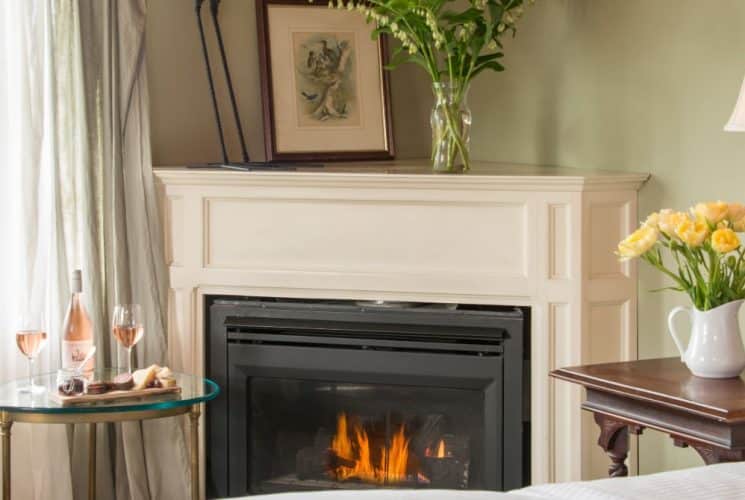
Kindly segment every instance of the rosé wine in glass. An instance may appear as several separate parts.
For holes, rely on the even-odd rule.
[[[38,394],[44,392],[45,387],[35,385],[34,378],[34,362],[36,358],[46,345],[47,341],[47,335],[46,330],[42,325],[41,315],[25,314],[18,318],[15,337],[17,346],[20,352],[27,358],[28,362],[29,383],[27,387],[23,387],[19,388],[19,392],[25,393]]]
[[[132,374],[132,349],[141,339],[144,333],[142,309],[140,305],[136,304],[119,304],[114,309],[112,323],[112,334],[127,352],[127,371]]]

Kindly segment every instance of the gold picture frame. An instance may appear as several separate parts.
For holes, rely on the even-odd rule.
[[[373,40],[363,15],[356,11],[329,8],[326,3],[317,4],[302,0],[257,0],[257,16],[266,155],[269,161],[389,160],[394,157],[390,104],[390,86],[385,66],[387,62],[387,44],[385,38]]]

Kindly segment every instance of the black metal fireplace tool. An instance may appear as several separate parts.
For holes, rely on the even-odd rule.
[[[221,61],[228,89],[229,96],[241,148],[242,162],[230,162],[225,142],[225,136],[215,91],[215,87],[201,14],[202,6],[205,0],[195,0],[195,11],[200,37],[214,115],[220,142],[222,158],[223,162],[193,165],[189,165],[189,168],[222,168],[236,170],[293,170],[298,167],[319,167],[323,165],[318,164],[265,161],[251,161],[245,140],[241,121],[228,64],[218,15],[220,0],[210,0],[210,11],[218,44]]]

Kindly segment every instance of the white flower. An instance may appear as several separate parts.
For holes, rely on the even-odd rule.
[[[396,22],[392,22],[394,23],[391,23],[390,27],[392,31],[397,32],[399,28]]]
[[[502,32],[504,31],[506,27],[504,23],[500,23],[497,28],[497,31],[501,33]]]
[[[488,49],[494,51],[497,49],[497,45],[496,41],[492,39],[492,41],[491,39],[487,45],[487,47]]]
[[[347,5],[347,10],[351,11],[355,9],[355,6],[353,2],[351,0]]]

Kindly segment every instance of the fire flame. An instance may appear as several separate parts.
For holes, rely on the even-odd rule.
[[[436,451],[433,452],[429,447],[425,449],[425,457],[445,458],[448,456],[446,452],[445,442],[442,438],[438,444]]]
[[[337,431],[332,441],[331,451],[339,457],[354,463],[354,466],[338,465],[332,472],[338,480],[355,479],[379,484],[394,483],[405,481],[407,477],[409,439],[405,435],[403,423],[392,437],[390,447],[383,445],[380,449],[380,458],[377,464],[373,463],[369,436],[364,428],[355,423],[350,434],[346,413],[341,413],[337,419]]]

